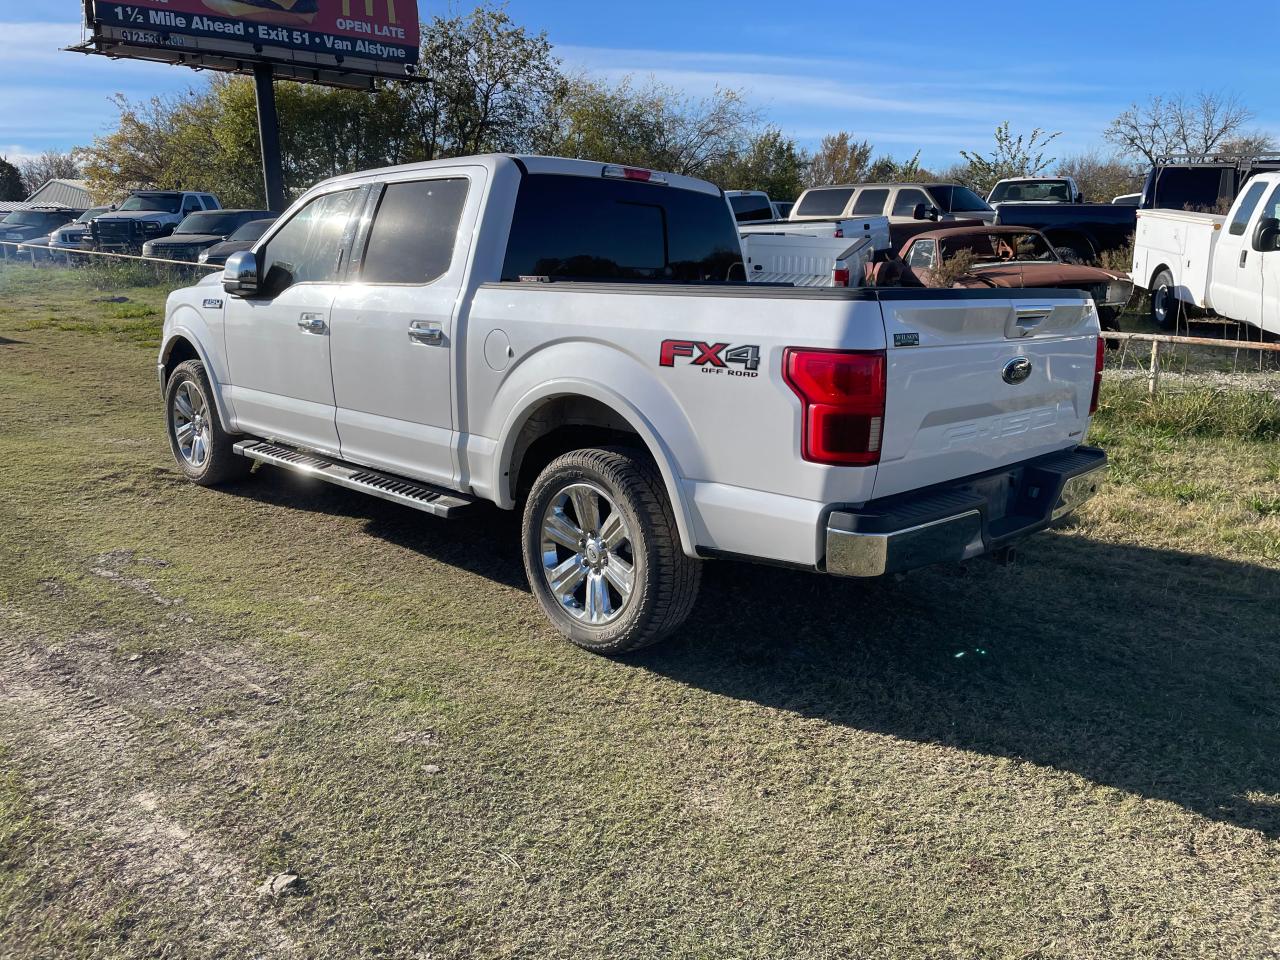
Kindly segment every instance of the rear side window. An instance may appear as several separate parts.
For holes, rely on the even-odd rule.
[[[859,194],[852,210],[852,214],[874,216],[882,214],[889,194],[889,189],[863,189]]]
[[[828,189],[813,189],[806,193],[800,202],[796,214],[803,216],[841,216],[853,194],[853,188],[830,188]]]
[[[364,257],[361,279],[367,283],[396,284],[426,284],[448,272],[451,263],[458,229],[468,190],[466,177],[389,184],[385,188],[374,219]]]
[[[1254,183],[1249,188],[1238,207],[1228,230],[1231,235],[1239,236],[1245,233],[1248,223],[1262,196],[1266,189],[1266,183]]]
[[[929,199],[922,191],[912,188],[899,190],[892,209],[892,215],[899,217],[913,217],[915,207],[920,204],[931,206]]]
[[[535,174],[524,176],[518,196],[501,279],[514,282],[524,275],[583,280],[648,280],[674,282],[725,281],[731,267],[742,259],[735,221],[721,196],[653,184],[566,175]]]

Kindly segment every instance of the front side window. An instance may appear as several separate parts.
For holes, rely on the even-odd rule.
[[[1245,233],[1248,223],[1262,196],[1266,189],[1266,183],[1254,183],[1248,188],[1232,219],[1229,229],[1229,233],[1234,236],[1239,236]]]
[[[988,203],[968,188],[957,185],[936,185],[929,187],[939,210],[949,213],[978,212],[990,212],[992,209]],[[1062,199],[1068,199],[1064,181],[1062,187]]]
[[[929,199],[920,189],[906,188],[898,191],[892,210],[892,216],[901,217],[912,217],[917,206],[922,204],[927,207],[931,206]]]
[[[809,190],[800,201],[796,214],[800,216],[829,217],[838,217],[843,213],[854,192],[852,188],[822,188]]]
[[[331,281],[337,279],[345,234],[359,191],[347,190],[321,196],[308,203],[272,238],[263,253],[260,268],[264,291],[272,296],[297,283]]]
[[[368,283],[397,284],[426,284],[448,272],[452,260],[456,237],[469,186],[466,177],[389,184],[385,188],[372,225],[363,261],[361,280]]]
[[[584,280],[649,280],[676,282],[725,281],[733,265],[741,262],[741,250],[735,221],[721,196],[654,184],[566,175],[536,174],[522,178],[501,279],[510,281],[529,276]]]
[[[868,188],[860,192],[851,212],[855,215],[877,216],[882,214],[890,191],[886,188]]]

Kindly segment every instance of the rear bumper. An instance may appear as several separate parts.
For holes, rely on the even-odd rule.
[[[991,551],[1050,526],[1096,494],[1107,467],[1107,455],[1097,448],[1079,447],[950,484],[869,503],[857,510],[836,510],[827,517],[825,571],[837,576],[874,577],[938,563],[966,560]]]

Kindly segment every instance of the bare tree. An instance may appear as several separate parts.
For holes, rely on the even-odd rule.
[[[74,156],[69,153],[62,153],[55,150],[47,150],[39,156],[22,161],[19,166],[24,184],[29,194],[33,193],[51,179],[79,179],[80,169]]]
[[[1106,202],[1116,196],[1141,190],[1144,175],[1133,164],[1115,156],[1103,156],[1096,148],[1061,159],[1056,166],[1056,175],[1073,178],[1089,202]]]
[[[1195,95],[1153,96],[1144,104],[1134,104],[1113,120],[1104,132],[1104,138],[1126,156],[1142,158],[1153,164],[1158,157],[1174,154],[1208,155],[1212,153],[1233,151],[1241,147],[1256,152],[1260,145],[1264,150],[1271,145],[1271,138],[1244,130],[1255,115],[1234,95],[1201,91]]]

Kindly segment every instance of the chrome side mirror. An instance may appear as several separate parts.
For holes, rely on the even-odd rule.
[[[225,264],[223,276],[223,288],[230,296],[247,297],[257,294],[260,288],[259,268],[255,254],[250,251],[240,251],[229,256]]]

